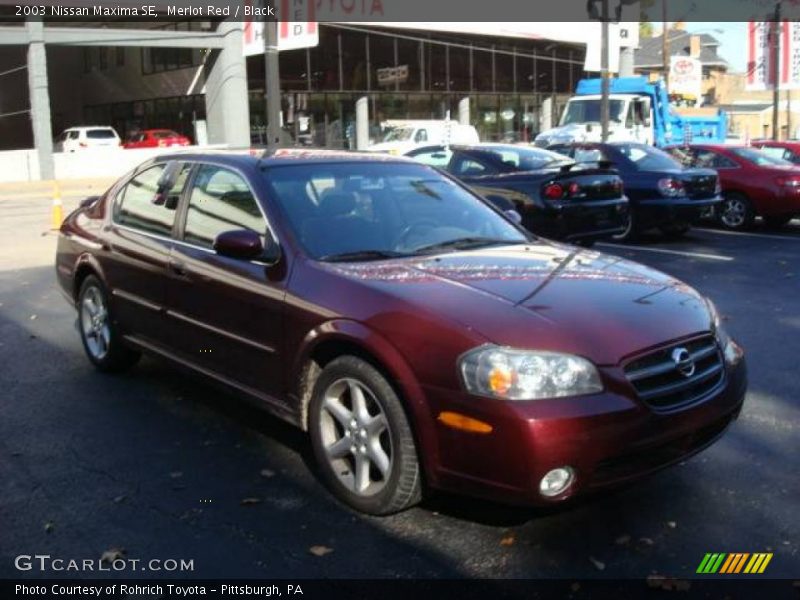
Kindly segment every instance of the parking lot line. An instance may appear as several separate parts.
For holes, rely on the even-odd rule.
[[[631,246],[608,243],[598,243],[597,246],[627,250],[638,251],[644,251],[676,255],[712,260],[724,261],[726,262],[736,260],[732,257],[719,255],[672,250],[642,246]]]
[[[726,235],[754,237],[773,240],[778,239],[800,241],[800,235],[796,236],[778,235],[744,232],[730,231],[718,229],[704,228],[699,228],[693,227],[692,230]]]

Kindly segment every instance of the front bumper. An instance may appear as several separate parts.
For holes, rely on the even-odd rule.
[[[725,384],[713,396],[687,409],[667,414],[658,414],[638,400],[621,371],[605,370],[606,391],[597,395],[541,401],[511,402],[475,398],[464,393],[431,388],[425,390],[434,418],[442,411],[458,412],[490,424],[493,428],[490,434],[470,433],[452,429],[437,421],[437,443],[434,472],[429,474],[429,483],[436,488],[511,504],[530,505],[549,505],[582,493],[637,478],[682,460],[713,443],[739,415],[747,387],[746,365],[743,358],[735,367],[727,366]],[[539,481],[550,469],[571,466],[576,474],[575,483],[560,496],[545,498],[538,491]]]
[[[653,198],[631,203],[631,208],[640,226],[655,226],[676,223],[691,223],[698,220],[706,214],[714,210],[723,200],[721,196],[716,196],[711,198],[701,199],[677,198]]]
[[[616,198],[608,200],[574,201],[548,205],[546,209],[539,211],[530,219],[526,219],[523,223],[528,229],[539,235],[557,240],[572,241],[607,238],[624,232],[627,227],[629,215],[629,201],[625,198]]]

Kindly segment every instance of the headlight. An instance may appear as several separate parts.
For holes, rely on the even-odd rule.
[[[734,366],[740,362],[744,355],[744,351],[730,336],[724,326],[718,311],[715,305],[710,299],[706,299],[707,304],[711,313],[713,320],[713,330],[724,357],[725,363],[730,366]]]
[[[488,345],[474,349],[461,357],[459,367],[466,388],[470,393],[510,400],[532,400],[599,393],[604,389],[595,365],[582,357],[566,354],[524,350]]]

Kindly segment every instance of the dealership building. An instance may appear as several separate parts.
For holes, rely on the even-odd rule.
[[[596,35],[597,23],[571,23],[559,28],[553,23],[417,23],[319,22],[317,46],[280,51],[280,79],[284,142],[298,141],[331,147],[353,147],[356,99],[368,97],[371,138],[380,135],[380,126],[390,120],[465,118],[477,128],[483,140],[527,140],[550,123],[584,71],[588,37]],[[42,178],[53,177],[47,166],[48,142],[66,128],[79,125],[112,125],[123,138],[138,128],[171,128],[201,143],[243,146],[264,139],[266,120],[264,57],[245,37],[246,23],[190,20],[167,24],[91,22],[34,22],[0,27],[0,150],[37,148]]]

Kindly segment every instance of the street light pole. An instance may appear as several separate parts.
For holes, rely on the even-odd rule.
[[[662,0],[662,63],[664,76],[665,88],[668,94],[669,86],[670,60],[670,53],[668,18],[667,0]]]
[[[271,151],[276,149],[280,143],[281,102],[278,45],[278,21],[266,19],[264,23],[265,43],[265,83],[267,130],[267,149]]]
[[[774,17],[775,21],[772,27],[772,43],[773,55],[772,59],[773,73],[773,103],[772,126],[773,140],[779,141],[779,114],[780,92],[780,49],[782,28],[781,23],[781,0],[777,0],[776,4]]]
[[[609,12],[609,0],[602,0],[602,24],[601,47],[601,138],[603,143],[607,142],[609,134],[609,121],[610,117],[609,108],[609,95],[610,91],[609,70],[609,21],[610,17]]]

